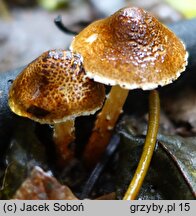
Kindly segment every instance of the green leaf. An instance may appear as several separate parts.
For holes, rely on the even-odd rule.
[[[56,10],[60,8],[66,7],[69,2],[68,0],[49,0],[51,1],[45,0],[38,0],[38,4],[44,8],[44,9],[52,11],[50,10]]]
[[[176,9],[182,13],[183,13],[186,18],[192,18],[196,17],[196,4],[195,0],[185,0],[187,1],[183,0],[165,0]]]

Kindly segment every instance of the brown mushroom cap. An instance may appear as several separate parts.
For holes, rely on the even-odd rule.
[[[92,23],[75,37],[71,45],[72,50],[82,55],[84,59],[84,67],[88,76],[96,81],[106,84],[115,85],[117,84],[124,88],[130,89],[141,88],[145,90],[155,88],[159,85],[163,86],[170,83],[179,77],[180,73],[185,70],[185,67],[187,63],[187,53],[184,45],[177,36],[150,14],[142,9],[133,7],[134,8],[124,8],[118,11],[109,17]]]
[[[41,123],[45,123],[50,124],[62,122],[76,117],[82,115],[87,115],[92,114],[102,106],[105,96],[104,86],[87,78],[84,70],[82,64],[81,56],[68,51],[60,50],[52,50],[44,53],[28,65],[16,79],[13,83],[9,93],[9,104],[12,111],[21,116],[27,117]]]

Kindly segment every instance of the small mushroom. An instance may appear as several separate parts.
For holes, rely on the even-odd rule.
[[[109,17],[94,22],[87,27],[75,37],[71,45],[72,50],[82,55],[84,60],[84,66],[87,76],[98,82],[113,86],[102,109],[97,118],[93,132],[87,144],[84,155],[85,161],[97,162],[104,150],[111,136],[114,127],[127,97],[129,90],[140,88],[144,90],[150,90],[172,83],[172,81],[177,79],[184,70],[187,63],[187,53],[184,45],[176,35],[149,13],[140,8],[132,7],[121,9]],[[150,93],[150,113],[153,121],[149,120],[148,132],[144,149],[147,157],[152,157],[147,153],[149,150],[153,152],[158,130],[159,112],[159,98],[158,94],[155,90]],[[139,167],[143,169],[144,165]],[[128,195],[126,199],[131,198]]]
[[[20,116],[27,117],[42,124],[50,124],[54,125],[54,140],[57,146],[58,151],[60,152],[64,160],[69,160],[74,155],[74,149],[69,148],[69,144],[74,141],[74,121],[77,116],[94,114],[97,110],[101,108],[105,97],[104,85],[95,82],[86,77],[86,75],[82,65],[82,59],[80,55],[69,51],[61,50],[51,50],[44,53],[32,62],[20,73],[11,86],[9,94],[9,106],[13,112]]]

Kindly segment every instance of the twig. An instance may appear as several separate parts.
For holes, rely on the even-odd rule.
[[[108,162],[110,158],[113,154],[117,148],[120,142],[120,137],[118,135],[114,135],[111,140],[108,146],[107,147],[105,152],[101,160],[95,167],[86,183],[82,192],[80,198],[83,199],[88,197],[97,181],[100,176],[100,175]]]
[[[62,16],[60,15],[58,15],[54,20],[55,25],[62,31],[65,33],[73,35],[75,35],[79,33],[68,28],[63,24],[62,20]]]

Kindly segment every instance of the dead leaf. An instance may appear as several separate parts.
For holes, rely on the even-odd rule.
[[[15,199],[26,200],[78,200],[78,199],[67,186],[63,185],[62,185],[52,176],[50,172],[44,172],[40,167],[36,166],[32,171],[30,175],[23,183],[16,193],[13,198]]]
[[[191,125],[193,131],[196,131],[196,90],[192,88],[187,88],[172,96],[164,98],[163,102],[164,108],[171,119],[177,123],[183,123],[181,122],[187,123]]]

